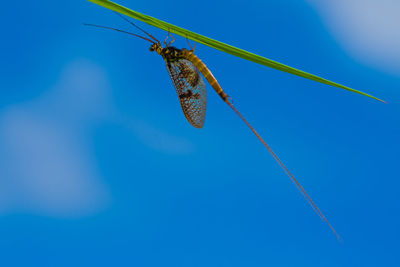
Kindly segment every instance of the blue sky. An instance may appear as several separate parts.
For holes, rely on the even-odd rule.
[[[400,96],[400,41],[398,12],[400,5],[394,1],[316,1],[207,1],[124,1],[119,2],[133,9],[230,44],[366,92],[388,101],[388,105],[348,92],[264,67],[198,44],[195,52],[210,68],[226,92],[232,96],[238,109],[244,114],[300,181],[345,241],[341,244],[309,206],[274,160],[245,126],[208,86],[208,108],[204,129],[195,129],[185,120],[162,58],[148,50],[149,43],[123,34],[82,26],[83,22],[106,25],[134,31],[128,24],[106,9],[85,1],[48,1],[20,3],[8,2],[3,7],[0,76],[0,266],[7,266],[318,266],[399,266],[399,204]],[[166,32],[138,23],[161,40]],[[186,40],[178,37],[175,46],[187,47]]]

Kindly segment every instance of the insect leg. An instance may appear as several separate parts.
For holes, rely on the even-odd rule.
[[[171,36],[172,40],[168,43],[168,46],[171,46],[172,43],[175,42],[175,38],[173,36],[173,34],[172,36],[169,32],[167,33]]]
[[[169,29],[166,37],[164,41],[165,46],[167,47],[171,46],[172,43],[175,42],[175,38],[171,35]],[[167,44],[167,40],[169,36],[173,39]]]
[[[190,51],[193,53],[194,53],[196,46],[197,42],[196,44],[196,41],[193,47],[192,46],[190,43],[188,38],[186,36],[186,40],[191,49]]]
[[[164,39],[164,43],[166,47],[168,47],[167,42],[166,42],[168,38],[170,35],[170,34],[169,30],[168,30],[166,38]]]

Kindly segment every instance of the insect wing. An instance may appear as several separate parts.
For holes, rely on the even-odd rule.
[[[167,61],[167,68],[176,90],[179,97],[182,109],[187,120],[196,128],[202,128],[204,124],[207,104],[207,97],[206,86],[200,73],[196,67],[189,61],[185,59],[177,59],[179,60]]]

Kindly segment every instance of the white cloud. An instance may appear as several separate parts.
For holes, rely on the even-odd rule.
[[[363,63],[390,73],[400,75],[400,1],[396,0],[328,0],[324,1],[318,0],[307,0],[321,15],[323,21],[329,30],[346,51],[356,59]]]

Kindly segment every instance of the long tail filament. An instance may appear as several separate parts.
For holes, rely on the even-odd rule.
[[[330,223],[326,218],[318,207],[312,199],[298,181],[288,169],[274,152],[271,148],[263,139],[247,120],[236,108],[229,100],[224,100],[251,130],[263,144],[268,150],[281,167],[289,177],[296,187],[311,206],[314,210],[328,225],[339,241],[341,240],[341,238]]]

